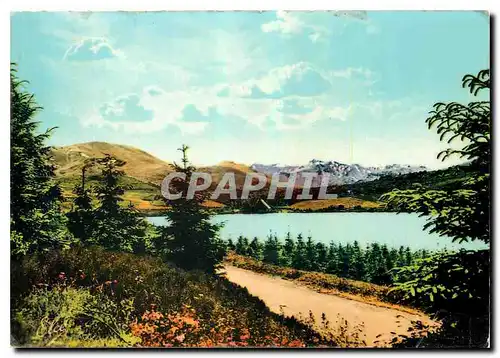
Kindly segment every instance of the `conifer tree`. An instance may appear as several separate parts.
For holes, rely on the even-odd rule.
[[[254,237],[248,246],[248,255],[253,258],[257,260],[261,260],[262,258],[262,246],[257,237]]]
[[[351,277],[357,280],[365,280],[366,269],[365,268],[365,258],[362,250],[359,245],[358,241],[354,241],[353,246],[351,264],[353,265],[353,269],[351,272]]]
[[[302,270],[306,269],[307,265],[306,260],[306,246],[304,242],[303,238],[301,234],[298,234],[297,239],[297,241],[295,251],[293,259],[293,267],[297,269]]]
[[[292,267],[293,265],[293,261],[295,253],[295,243],[291,236],[291,232],[287,232],[283,248],[283,253],[285,264],[285,266]]]
[[[95,161],[102,167],[100,181],[95,189],[98,205],[94,212],[95,223],[93,232],[96,242],[105,247],[112,250],[118,250],[130,252],[144,252],[146,244],[145,241],[148,224],[134,209],[131,204],[126,208],[122,208],[119,203],[123,200],[121,197],[124,193],[125,189],[120,183],[120,179],[124,174],[123,170],[118,169],[125,165],[125,162],[107,154],[103,158],[99,158]]]
[[[192,199],[187,199],[187,193],[191,177],[196,168],[191,165],[187,156],[188,146],[184,145],[178,150],[182,153],[181,166],[174,162],[175,171],[186,174],[186,180],[178,178],[172,180],[170,191],[182,195],[179,199],[166,201],[170,208],[166,215],[169,226],[164,229],[160,240],[156,240],[156,247],[166,258],[182,268],[190,270],[199,270],[209,273],[215,273],[224,256],[224,245],[218,234],[223,224],[214,224],[210,222],[211,214],[201,206],[209,194],[204,192],[197,192]]]
[[[328,250],[325,244],[324,244],[320,242],[315,245],[316,257],[316,270],[320,272],[325,272],[328,262]]]
[[[10,96],[11,102],[10,135],[11,148],[10,171],[11,204],[10,208],[11,240],[11,256],[16,258],[29,253],[48,250],[59,247],[67,247],[71,242],[71,237],[66,229],[66,220],[60,209],[60,203],[62,199],[60,187],[54,182],[54,167],[50,162],[50,147],[44,145],[54,128],[49,129],[42,133],[38,133],[39,122],[35,121],[35,116],[42,108],[37,105],[33,94],[29,93],[24,87],[27,82],[19,79],[16,74],[17,68],[12,63],[10,73]]]
[[[278,265],[282,262],[281,253],[281,246],[276,236],[271,234],[269,234],[265,243],[264,246],[263,258],[264,262],[271,264]]]
[[[235,252],[240,255],[247,255],[248,244],[248,240],[245,241],[245,239],[241,234],[239,237],[238,235],[237,241],[235,247]]]
[[[94,236],[95,220],[95,214],[92,202],[92,194],[90,189],[85,187],[85,175],[87,170],[95,163],[95,158],[86,161],[86,162],[82,168],[82,172],[81,176],[82,180],[80,184],[76,185],[73,192],[76,196],[73,200],[73,206],[71,211],[67,214],[68,220],[68,228],[75,238],[79,239],[84,245],[92,244],[96,244],[97,242]]]
[[[311,236],[308,236],[306,244],[306,270],[315,271],[317,270],[317,260],[315,246]]]
[[[328,263],[326,268],[326,272],[330,274],[338,275],[339,273],[338,271],[339,265],[338,248],[336,244],[332,241],[331,240],[328,250]]]
[[[236,250],[236,247],[231,238],[229,238],[226,245],[227,250],[234,251]]]

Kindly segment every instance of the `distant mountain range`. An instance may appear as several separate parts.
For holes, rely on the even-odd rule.
[[[284,178],[288,177],[293,173],[297,174],[297,179],[299,182],[304,180],[301,176],[302,173],[315,173],[320,174],[325,173],[329,173],[329,184],[334,185],[352,184],[357,182],[370,181],[377,179],[385,175],[390,175],[394,176],[411,173],[425,171],[429,170],[424,166],[415,166],[396,164],[387,165],[382,167],[365,167],[358,164],[346,164],[335,161],[325,161],[314,159],[304,165],[293,166],[289,165],[273,164],[268,165],[256,163],[250,166],[251,169],[269,175],[278,174]],[[313,186],[320,184],[313,181]]]
[[[313,159],[308,164],[295,166],[275,164],[266,165],[257,163],[250,166],[229,161],[225,161],[211,166],[202,167],[197,170],[211,174],[214,187],[220,181],[224,173],[232,171],[235,175],[237,187],[241,188],[245,180],[246,173],[262,172],[269,177],[273,174],[277,173],[281,174],[281,180],[285,180],[292,173],[298,173],[296,185],[301,187],[303,180],[299,174],[309,172],[320,173],[330,173],[330,179],[329,184],[334,185],[350,184],[358,182],[372,181],[384,175],[399,175],[423,171],[427,171],[427,167],[394,164],[381,167],[366,167],[356,164],[351,165],[333,161],[324,161]],[[144,183],[150,183],[156,185],[160,185],[165,175],[174,170],[171,164],[159,159],[144,151],[130,146],[101,142],[90,142],[61,147],[56,147],[52,150],[57,177],[75,178],[80,176],[82,166],[87,159],[93,157],[102,157],[107,153],[125,161],[126,165],[122,168],[127,176]],[[319,185],[320,178],[317,182],[313,182],[313,186]],[[89,174],[98,169],[94,168]]]

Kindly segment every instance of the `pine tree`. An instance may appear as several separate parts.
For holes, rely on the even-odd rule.
[[[102,167],[100,181],[95,190],[98,203],[94,216],[95,220],[93,234],[97,243],[109,249],[131,252],[144,252],[148,244],[145,241],[148,224],[134,209],[131,204],[126,208],[122,208],[119,203],[123,200],[121,197],[125,191],[125,187],[119,184],[121,178],[124,174],[123,170],[118,169],[124,166],[125,162],[107,154],[103,158],[99,158],[95,161]]]
[[[336,244],[332,241],[329,246],[328,253],[328,263],[326,268],[326,272],[330,274],[337,275],[339,274],[338,270],[339,266],[338,253],[338,248]]]
[[[248,246],[248,255],[252,257],[257,260],[261,260],[262,258],[262,246],[257,237],[254,237],[253,239]]]
[[[293,260],[295,253],[295,243],[291,236],[290,232],[287,232],[284,245],[283,248],[283,253],[285,264],[286,266],[291,267],[293,266]]]
[[[266,241],[264,245],[263,261],[270,264],[279,265],[281,262],[281,246],[276,236],[271,234],[269,234]]]
[[[71,242],[71,237],[65,227],[66,220],[60,209],[60,203],[62,199],[60,187],[54,182],[54,167],[50,163],[50,148],[44,144],[54,128],[48,130],[41,134],[37,133],[39,123],[34,118],[42,108],[35,102],[34,95],[27,92],[24,88],[25,81],[19,80],[16,75],[16,66],[11,64],[10,83],[11,111],[10,132],[11,151],[10,166],[10,177],[11,199],[10,213],[11,233],[11,254],[14,259],[23,255],[39,251],[47,251],[53,248],[68,246]]]
[[[174,162],[175,171],[186,174],[185,180],[179,178],[172,180],[170,191],[181,194],[181,198],[174,200],[166,200],[171,209],[166,214],[169,226],[165,227],[160,240],[156,242],[157,250],[163,253],[165,257],[180,267],[190,270],[195,269],[210,273],[215,273],[224,256],[224,246],[222,241],[219,237],[219,231],[223,224],[214,224],[210,222],[211,214],[201,206],[207,197],[208,193],[197,192],[191,200],[186,198],[191,177],[196,169],[189,162],[187,155],[188,147],[184,145],[179,149],[182,153],[182,164],[180,165]]]
[[[396,265],[398,267],[402,267],[406,265],[407,265],[405,257],[405,250],[404,246],[400,246],[400,247],[398,250],[398,257]]]
[[[95,214],[92,202],[92,195],[91,190],[85,187],[85,175],[88,168],[95,164],[96,160],[93,158],[87,161],[82,168],[81,183],[75,186],[73,192],[76,196],[73,200],[73,206],[71,211],[67,214],[68,220],[68,228],[75,238],[79,239],[84,245],[96,244],[97,242],[94,236],[95,220]]]
[[[328,250],[325,244],[318,242],[315,247],[317,264],[316,270],[320,272],[325,272],[328,262]]]
[[[236,250],[236,247],[232,240],[232,239],[229,238],[226,245],[227,250],[234,251]]]
[[[246,237],[245,239],[241,234],[240,236],[238,236],[235,248],[235,252],[240,255],[247,255],[248,244],[248,240],[245,241]]]
[[[352,257],[350,261],[353,267],[353,269],[350,276],[358,280],[365,280],[366,271],[365,264],[365,259],[364,254],[362,250],[359,245],[358,241],[354,241],[352,253]]]
[[[405,265],[403,266],[408,266],[412,264],[414,260],[413,257],[412,253],[409,247],[407,247],[405,251]]]
[[[306,258],[306,246],[303,239],[301,234],[298,234],[297,239],[296,247],[293,259],[293,267],[297,269],[302,270],[306,269],[307,265]]]
[[[315,271],[317,270],[317,260],[316,249],[313,241],[311,236],[308,236],[306,244],[306,270]]]
[[[68,228],[75,238],[79,239],[84,245],[95,244],[97,243],[93,234],[95,222],[94,211],[92,205],[92,199],[90,190],[84,188],[80,185],[77,185],[72,192],[77,196],[73,200],[73,209],[67,214],[68,220]]]
[[[340,260],[339,261],[340,265],[339,270],[339,275],[342,277],[350,277],[350,271],[349,269],[351,265],[350,264],[350,260],[352,248],[350,244],[348,244],[343,247],[339,244],[339,256]]]

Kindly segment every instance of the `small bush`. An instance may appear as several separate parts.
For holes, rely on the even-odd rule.
[[[242,347],[279,347],[338,346],[336,337],[319,334],[310,325],[272,313],[260,299],[223,277],[216,277],[197,271],[184,271],[173,267],[156,258],[125,253],[109,252],[99,247],[89,248],[76,248],[64,251],[54,251],[45,255],[27,257],[22,263],[13,266],[12,282],[13,334],[16,345],[39,346],[66,346],[105,347],[116,346],[209,347],[213,346]]]

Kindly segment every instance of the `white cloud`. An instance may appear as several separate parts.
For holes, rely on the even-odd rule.
[[[99,60],[116,57],[123,56],[123,52],[116,50],[111,46],[106,38],[85,38],[73,44],[68,48],[63,57],[64,60],[83,61],[88,61]]]
[[[358,77],[371,78],[373,74],[370,70],[362,68],[349,68],[333,71],[326,71],[315,68],[312,64],[304,62],[273,68],[265,75],[239,83],[221,84],[213,86],[197,87],[189,86],[183,89],[172,89],[157,85],[144,86],[139,94],[127,94],[116,97],[104,106],[104,110],[94,112],[83,120],[84,125],[105,126],[130,133],[151,133],[172,126],[187,134],[200,134],[209,126],[211,121],[219,120],[223,117],[239,118],[263,130],[274,128],[280,130],[291,130],[310,127],[313,123],[324,120],[336,120],[345,121],[351,113],[352,104],[333,101],[331,92],[338,78],[345,78],[351,80]],[[184,118],[184,112],[188,105],[196,108],[197,115]]]
[[[314,43],[325,40],[332,34],[341,34],[349,22],[356,22],[365,26],[367,34],[376,34],[380,32],[380,28],[369,19],[366,11],[299,11],[295,12],[277,11],[275,20],[262,24],[260,29],[264,32],[269,33],[274,32],[289,36],[293,35],[306,34],[310,40]],[[342,19],[332,21],[335,16]]]
[[[315,25],[302,20],[300,17],[301,13],[295,12],[289,12],[281,10],[276,12],[276,20],[265,23],[261,25],[262,31],[268,33],[275,32],[288,35],[293,34],[298,34],[304,32],[309,33],[308,37],[313,42],[317,42],[325,35],[329,32],[325,27]]]
[[[82,124],[85,126],[107,127],[116,130],[121,130],[127,133],[131,134],[135,133],[140,134],[151,133],[163,130],[170,126],[176,127],[184,134],[198,134],[204,131],[209,122],[201,121],[185,121],[182,117],[185,106],[189,104],[190,98],[189,94],[180,92],[169,93],[156,86],[147,86],[141,94],[135,94],[123,95],[104,105],[105,110],[98,110],[94,109],[91,114],[82,119]],[[127,120],[131,113],[126,113],[123,98],[137,97],[139,100],[135,103],[140,110],[152,113],[152,119],[144,120]],[[109,115],[115,115],[111,119]]]
[[[298,62],[299,63],[274,68],[268,71],[265,75],[237,84],[220,85],[219,92],[221,96],[227,96],[277,99],[292,96],[315,97],[329,92],[336,86],[339,78],[349,80],[354,83],[358,83],[362,85],[371,85],[377,81],[377,75],[369,69],[360,67],[356,68],[349,67],[344,69],[327,71],[317,68],[311,64],[306,62]]]
[[[261,25],[262,32],[280,32],[285,34],[294,33],[298,33],[302,31],[304,24],[299,19],[288,12],[280,10],[276,12],[276,16],[277,20],[266,23]]]
[[[330,72],[333,77],[342,77],[348,79],[350,79],[357,75],[366,79],[371,79],[374,75],[374,74],[371,70],[364,68],[355,68],[350,67],[343,69],[339,70],[335,70]]]

